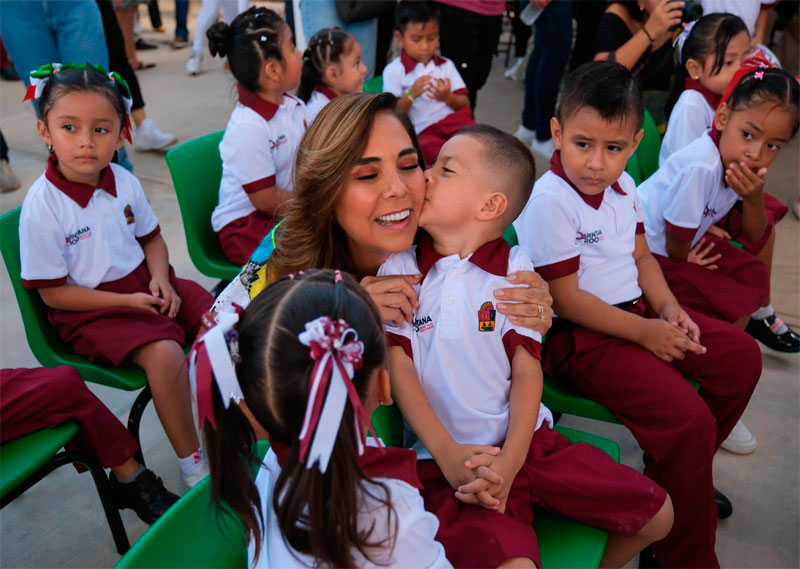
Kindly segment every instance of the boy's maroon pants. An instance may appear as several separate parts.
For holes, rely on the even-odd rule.
[[[675,519],[672,532],[663,540],[652,545],[660,567],[719,567],[714,549],[717,521],[712,472],[712,462],[715,452],[728,435],[745,409],[761,373],[761,353],[754,339],[732,325],[687,309],[690,316],[701,329],[700,343],[708,349],[702,356],[686,352],[685,359],[666,362],[637,344],[579,327],[556,323],[544,347],[544,370],[559,381],[565,381],[584,395],[608,407],[632,433],[645,453],[653,457],[643,472],[670,493],[674,505]],[[647,318],[658,318],[641,300],[629,310]],[[699,392],[685,379],[684,374],[701,384]]]
[[[4,443],[45,428],[53,428],[71,420],[76,421],[79,427],[78,433],[66,446],[67,450],[93,454],[105,468],[120,466],[132,457],[139,447],[132,435],[116,417],[86,386],[78,371],[68,365],[52,368],[21,368],[0,370],[0,443]]]

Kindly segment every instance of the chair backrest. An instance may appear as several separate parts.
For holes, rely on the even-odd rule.
[[[642,126],[644,134],[639,146],[629,160],[626,166],[626,172],[630,174],[637,186],[653,174],[658,168],[658,159],[661,143],[661,138],[656,124],[649,112],[645,109]]]
[[[371,93],[383,93],[383,84],[382,75],[378,75],[369,79],[363,83],[363,88],[364,92]]]
[[[200,272],[208,276],[230,280],[238,274],[239,268],[226,258],[219,243],[218,237],[211,225],[211,215],[219,200],[219,188],[222,175],[222,163],[218,148],[225,131],[218,131],[191,140],[167,152],[166,160],[173,182],[181,213],[189,253],[193,263]]]
[[[46,367],[69,365],[78,369],[84,380],[123,389],[130,390],[141,388],[146,384],[146,377],[137,369],[133,371],[125,369],[102,368],[77,355],[61,339],[48,321],[47,314],[48,310],[37,291],[27,289],[22,285],[19,231],[21,208],[17,208],[0,216],[0,250],[4,259],[21,314],[27,340],[31,350],[40,364]]]
[[[247,567],[247,546],[243,526],[238,515],[230,511],[223,513],[212,503],[210,477],[207,477],[184,495],[136,541],[115,567],[116,569],[139,568],[158,568],[169,567],[174,569],[201,567],[209,568],[226,567],[243,569]],[[269,447],[268,441],[259,441],[254,449],[256,456],[263,459]],[[252,472],[253,476],[257,475],[257,467]]]

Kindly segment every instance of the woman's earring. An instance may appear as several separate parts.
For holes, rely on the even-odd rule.
[[[54,148],[52,144],[49,144],[48,147],[49,153],[52,154],[54,153]]]

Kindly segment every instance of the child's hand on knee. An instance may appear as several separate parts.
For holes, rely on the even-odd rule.
[[[148,285],[153,297],[164,300],[160,307],[160,313],[166,315],[170,318],[175,318],[179,312],[181,301],[179,296],[168,280],[157,277],[153,277]]]
[[[502,483],[502,478],[493,471],[488,465],[492,463],[492,458],[499,453],[501,448],[483,445],[454,444],[446,450],[437,462],[449,484],[455,489],[463,486],[479,478],[487,480],[491,484],[498,485]]]
[[[729,232],[720,227],[716,225],[712,225],[708,228],[707,233],[718,236],[723,239],[728,240],[733,239]]]
[[[478,505],[504,513],[511,486],[522,465],[508,455],[501,453],[496,456],[480,455],[469,460],[468,464],[473,466],[479,463],[485,470],[481,472],[490,472],[493,478],[500,477],[501,483],[492,483],[482,475],[471,482],[458,488],[455,496],[463,502]]]
[[[706,245],[705,239],[701,238],[698,242],[689,252],[687,259],[688,262],[697,264],[711,270],[715,270],[719,267],[715,263],[723,256],[720,254],[711,255],[711,252],[715,245],[715,242],[710,242]]]
[[[700,338],[700,331],[699,327],[690,317],[677,302],[668,302],[662,308],[660,314],[660,318],[666,321],[689,337],[693,342],[698,343]]]
[[[665,361],[670,362],[676,359],[683,360],[687,351],[702,354],[706,352],[706,348],[693,340],[677,327],[662,319],[647,319],[644,324],[644,329],[641,336],[640,345]]]

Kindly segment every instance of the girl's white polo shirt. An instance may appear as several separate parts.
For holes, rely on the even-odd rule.
[[[99,284],[120,279],[134,271],[145,260],[141,244],[159,234],[160,230],[157,219],[137,178],[121,166],[110,164],[103,171],[97,187],[67,181],[57,170],[55,155],[49,159],[46,172],[35,181],[23,202],[20,223],[21,277],[26,288],[40,288],[61,286],[67,284],[95,289]]]
[[[668,256],[666,248],[666,237],[668,233],[678,240],[690,241],[693,247],[712,225],[723,218],[736,203],[738,196],[724,181],[724,169],[718,148],[710,136],[710,131],[706,132],[687,146],[673,154],[660,169],[640,185],[639,192],[646,211],[646,233],[648,244],[653,253]]]
[[[390,62],[383,71],[383,89],[399,98],[403,97],[406,90],[411,88],[418,78],[427,75],[439,79],[449,79],[451,92],[455,94],[468,94],[466,85],[451,60],[436,55],[425,65],[410,58],[403,49],[400,55]],[[429,93],[425,93],[414,102],[408,112],[417,134],[434,124],[440,121],[455,111],[444,102],[435,100]]]
[[[219,203],[213,212],[211,220],[214,231],[218,232],[229,223],[252,213],[255,208],[247,195],[274,186],[291,191],[293,187],[293,171],[296,151],[307,127],[306,107],[299,99],[285,93],[281,106],[265,100],[239,85],[239,99],[231,115],[219,148],[223,164],[223,169],[219,193]]]
[[[715,109],[699,91],[692,89],[687,89],[682,92],[671,113],[666,131],[662,141],[659,156],[659,167],[664,167],[667,160],[672,154],[689,144],[711,127],[715,113]]]
[[[401,327],[385,324],[391,343],[402,346],[412,359],[422,387],[437,416],[457,443],[496,445],[504,442],[508,429],[511,362],[516,346],[522,346],[540,360],[541,335],[533,330],[514,325],[505,315],[496,310],[494,291],[511,286],[506,279],[509,272],[532,269],[532,263],[519,247],[510,248],[502,238],[489,242],[463,260],[457,255],[443,257],[433,250],[431,237],[422,231],[416,245],[406,252],[390,256],[379,269],[378,275],[424,274],[422,283],[414,287],[418,293],[420,306],[414,313],[413,325],[405,321]],[[552,413],[540,403],[537,430],[545,421],[552,427]],[[413,446],[420,459],[433,458],[419,440]]]
[[[329,102],[337,97],[336,93],[326,86],[321,84],[316,86],[312,92],[311,96],[306,104],[307,111],[308,125],[312,124],[318,114]]]
[[[635,247],[635,234],[643,232],[644,210],[638,199],[634,180],[625,172],[619,180],[605,189],[603,193],[591,196],[582,193],[563,175],[558,175],[553,169],[562,171],[559,153],[554,153],[550,170],[537,181],[528,202],[520,215],[513,223],[522,249],[529,254],[538,273],[548,281],[577,273],[580,288],[596,296],[608,304],[616,304],[636,299],[642,294],[638,284],[638,270],[632,255]]]

